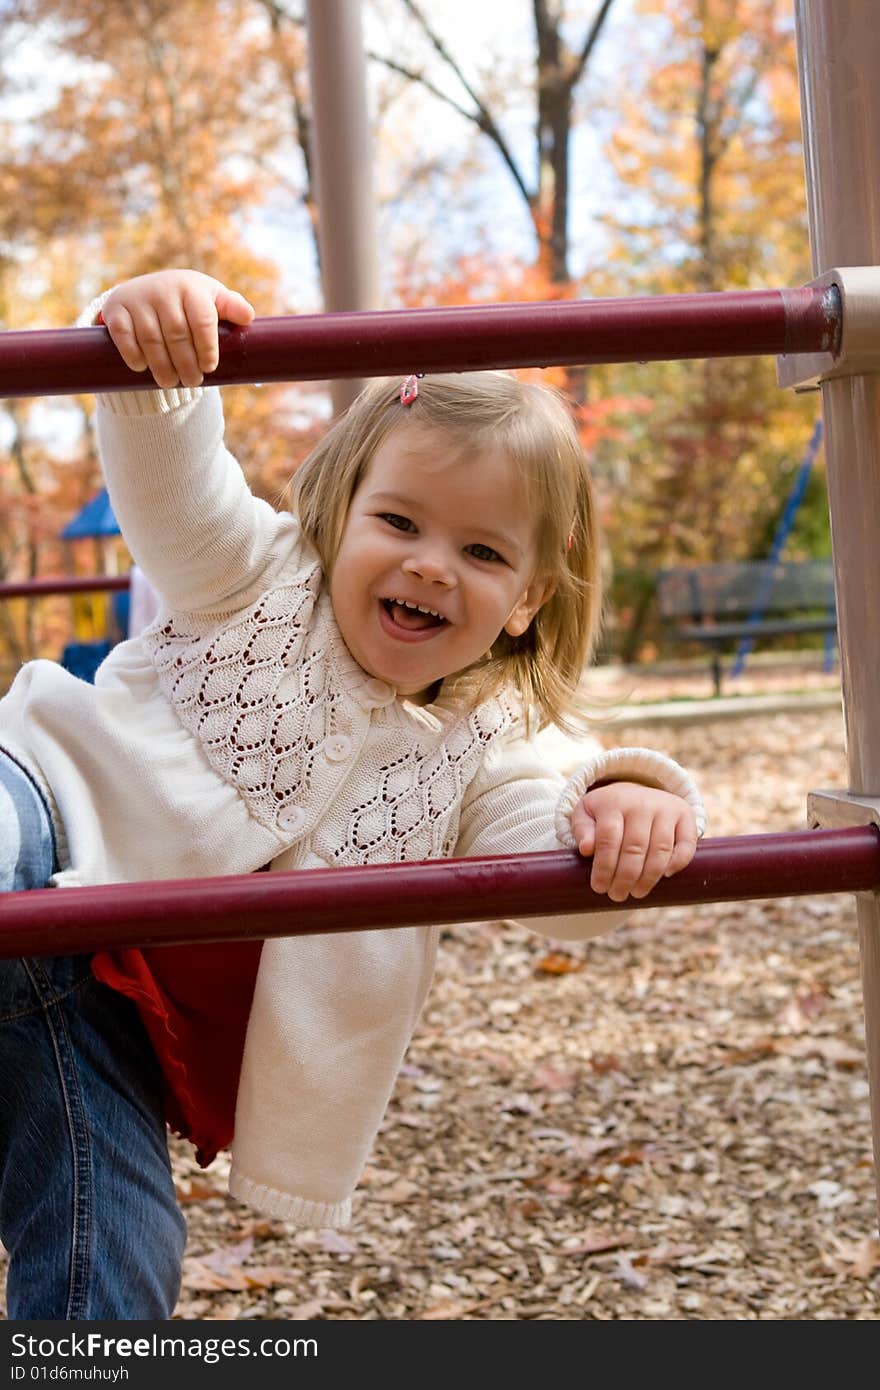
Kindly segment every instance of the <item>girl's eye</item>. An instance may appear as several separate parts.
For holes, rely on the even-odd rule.
[[[490,546],[480,543],[476,543],[466,547],[468,553],[480,560],[487,561],[498,562],[502,562],[502,556]]]
[[[414,531],[415,527],[411,520],[401,515],[390,513],[380,514],[380,519],[396,529],[403,531]]]

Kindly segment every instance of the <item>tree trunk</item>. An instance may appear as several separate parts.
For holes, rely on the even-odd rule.
[[[538,188],[532,199],[532,213],[539,249],[539,261],[554,284],[566,284],[570,278],[568,259],[569,154],[572,103],[572,85],[568,75],[569,55],[564,53],[560,30],[561,6],[558,0],[535,0],[534,11],[537,45],[537,107],[536,134],[538,169]]]

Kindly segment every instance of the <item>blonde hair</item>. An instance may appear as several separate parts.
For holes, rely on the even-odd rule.
[[[408,426],[443,433],[457,455],[475,456],[489,448],[507,456],[524,486],[527,503],[536,519],[537,557],[536,576],[553,588],[524,635],[515,638],[502,631],[487,656],[449,679],[460,697],[471,701],[487,698],[509,683],[520,693],[525,711],[541,726],[550,722],[574,732],[585,727],[588,718],[577,690],[598,634],[602,607],[599,536],[592,486],[585,456],[570,412],[559,392],[495,371],[424,376],[419,382],[417,398],[408,406],[400,402],[400,381],[374,380],[364,389],[297,470],[291,482],[292,502],[305,534],[315,547],[328,576],[339,548],[351,501],[377,448],[393,430]]]

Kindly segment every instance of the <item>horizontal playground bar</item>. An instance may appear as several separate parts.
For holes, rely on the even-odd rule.
[[[574,365],[838,351],[842,312],[838,290],[807,287],[786,289],[308,315],[258,318],[246,329],[222,325],[220,366],[207,380],[213,384],[306,380],[551,365]],[[150,374],[133,373],[123,363],[104,328],[4,332],[0,336],[0,398],[149,389],[153,384]]]
[[[27,580],[0,583],[0,600],[18,598],[35,598],[53,595],[60,595],[90,592],[127,590],[130,586],[130,575],[65,576],[32,578]]]
[[[568,850],[533,854],[331,869],[22,892],[0,896],[0,957],[68,954],[110,947],[159,945],[338,932],[376,928],[555,915],[581,910],[616,911],[620,905],[588,888],[588,863]],[[880,887],[880,830],[864,827],[710,839],[702,842],[691,864],[677,876],[662,881],[646,899],[628,901],[627,909],[870,890]]]

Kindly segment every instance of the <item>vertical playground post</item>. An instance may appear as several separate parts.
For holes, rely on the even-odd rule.
[[[796,0],[796,21],[810,234],[814,275],[835,268],[880,265],[880,32],[876,6],[863,0]],[[840,376],[822,383],[827,469],[847,747],[849,794],[868,796],[880,793],[880,568],[876,562],[880,527],[880,374]],[[856,894],[858,918],[876,1180],[880,1203],[880,898],[874,893]]]
[[[377,241],[372,173],[373,158],[367,94],[360,0],[307,0],[308,49],[312,114],[312,149],[318,210],[318,227],[324,307],[327,312],[378,309],[379,303]],[[364,381],[349,377],[330,383],[334,414],[340,413],[354,400]]]

